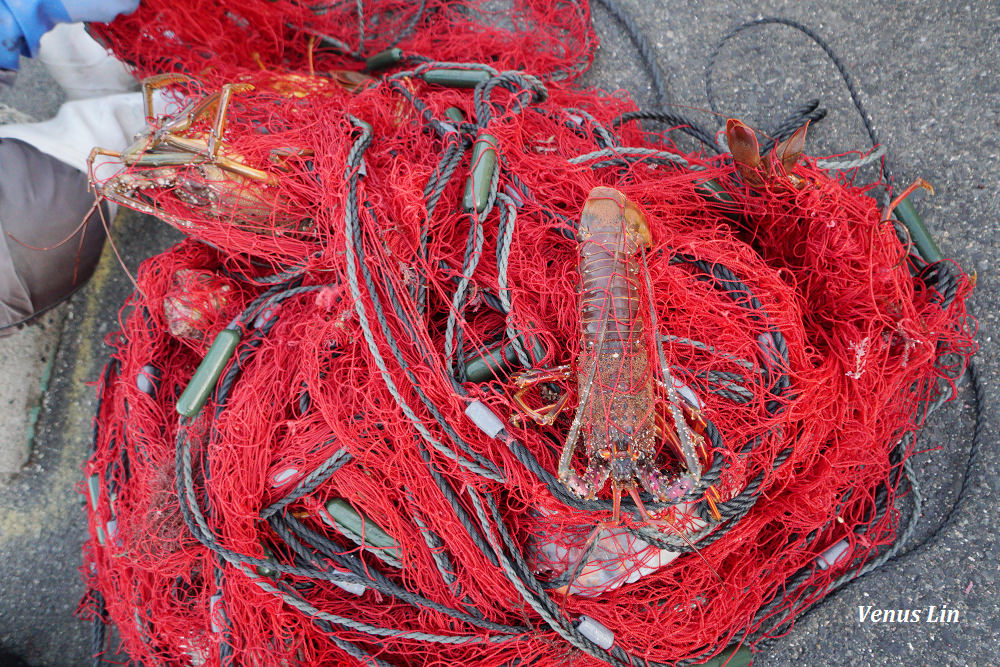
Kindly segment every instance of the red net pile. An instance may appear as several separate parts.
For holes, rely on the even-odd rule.
[[[570,0],[514,0],[508,3],[444,0],[310,3],[291,0],[247,0],[238,4],[217,2],[143,3],[136,12],[109,25],[93,26],[92,31],[143,76],[181,70],[217,86],[231,81],[240,75],[264,72],[321,73],[343,69],[362,70],[365,59],[390,48],[401,48],[406,54],[443,62],[487,63],[500,70],[515,69],[563,78],[584,72],[592,60],[597,41],[590,24],[589,4]]]
[[[796,167],[801,189],[777,173],[762,190],[743,186],[728,156],[709,157],[650,142],[633,123],[614,129],[614,118],[635,108],[629,100],[535,76],[586,64],[593,43],[586,10],[560,11],[549,2],[517,3],[508,28],[482,29],[482,8],[466,3],[370,4],[363,45],[353,4],[316,9],[281,1],[194,10],[194,3],[144,2],[137,15],[102,29],[117,51],[146,75],[168,67],[198,75],[166,86],[170,106],[147,133],[146,153],[186,146],[192,158],[180,165],[136,161],[94,175],[106,196],[167,220],[190,238],[144,263],[112,344],[88,474],[91,539],[84,551],[89,613],[114,623],[126,652],[142,664],[597,664],[662,664],[713,656],[732,643],[756,644],[894,541],[900,518],[901,468],[929,404],[951,390],[975,346],[963,303],[972,283],[952,265],[948,285],[931,281],[864,189],[805,160]],[[617,188],[644,212],[653,243],[634,260],[645,333],[637,341],[673,384],[656,384],[658,434],[652,456],[658,471],[693,480],[678,498],[654,499],[635,483],[655,521],[646,521],[626,493],[616,524],[610,484],[590,500],[577,498],[555,475],[577,404],[581,346],[577,224],[588,194],[597,184]],[[409,57],[375,80],[347,87],[316,72],[351,66],[354,57],[397,44]],[[475,91],[428,83],[422,73],[444,67],[435,61],[488,62]],[[571,465],[579,473],[588,465],[587,439],[619,427],[616,415],[589,412]],[[206,354],[221,367],[199,410],[184,392]],[[674,408],[682,408],[699,443],[693,465],[672,439]],[[234,82],[230,104],[210,103],[182,130],[169,123]],[[565,397],[566,408],[547,426],[526,419],[526,410]],[[208,354],[215,338],[235,342],[231,359]],[[220,112],[226,124],[214,157],[207,150]],[[493,151],[499,168],[466,183]],[[350,47],[316,50],[317,33]],[[705,181],[722,186],[724,198],[706,195]]]

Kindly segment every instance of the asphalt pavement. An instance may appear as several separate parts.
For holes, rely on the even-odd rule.
[[[771,15],[799,21],[825,39],[854,79],[898,184],[922,177],[934,184],[935,196],[918,195],[915,204],[945,253],[979,280],[968,306],[979,322],[977,362],[986,399],[981,408],[983,447],[971,473],[967,500],[930,545],[857,581],[798,621],[786,636],[764,646],[755,665],[993,665],[1000,659],[996,638],[1000,635],[1000,556],[996,534],[999,481],[996,466],[998,411],[991,392],[997,386],[1000,289],[994,272],[1000,226],[1000,7],[993,0],[964,3],[861,1],[661,3],[621,0],[618,4],[647,36],[668,81],[673,109],[715,128],[732,116],[758,127],[773,127],[803,101],[818,97],[830,116],[810,129],[806,152],[819,156],[870,148],[870,141],[837,67],[813,40],[785,26],[767,25],[740,33],[717,52],[713,80],[717,114],[710,111],[705,88],[705,69],[720,38],[742,22]],[[85,665],[89,654],[90,628],[72,617],[83,590],[78,571],[85,526],[81,497],[75,492],[90,433],[95,381],[109,351],[101,339],[116,327],[117,310],[132,286],[114,254],[107,252],[91,284],[72,298],[66,310],[54,366],[38,418],[32,457],[25,471],[0,485],[0,665],[5,651],[35,666]],[[935,413],[920,436],[921,455],[914,461],[926,502],[916,538],[932,533],[952,505],[965,470],[974,423],[973,396],[965,385],[954,401]],[[628,91],[643,108],[656,106],[652,89],[631,42],[604,8],[594,7],[595,24],[603,42],[587,83]],[[175,240],[178,235],[147,217],[125,214],[115,223],[115,241],[128,269]],[[15,90],[0,94],[0,101],[41,119],[54,113],[62,97],[40,67],[30,66]],[[959,617],[952,623],[879,623],[859,620],[859,606],[877,609],[954,609]],[[5,373],[7,384],[22,381]]]

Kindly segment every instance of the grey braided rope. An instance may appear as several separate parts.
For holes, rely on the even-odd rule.
[[[522,635],[530,631],[529,627],[508,625],[490,621],[477,614],[473,615],[427,599],[423,596],[401,587],[376,569],[355,559],[348,558],[340,552],[340,547],[321,534],[314,531],[292,517],[282,522],[272,522],[272,526],[290,544],[295,544],[295,540],[289,539],[289,534],[296,535],[334,562],[354,572],[365,586],[400,600],[413,607],[430,609],[464,623],[497,633],[512,635]],[[308,560],[315,561],[314,555],[308,555]]]
[[[338,637],[333,633],[331,625],[321,619],[310,619],[315,623],[322,623],[321,629],[324,629],[327,636],[333,643],[346,653],[357,660],[364,665],[374,665],[377,667],[393,667],[391,664],[372,656],[354,644]]]
[[[337,565],[345,568],[354,573],[365,586],[402,601],[413,607],[432,610],[464,623],[490,631],[505,634],[522,635],[530,630],[526,627],[503,624],[487,620],[480,615],[473,615],[434,601],[400,586],[377,569],[357,559],[349,558],[341,552],[341,547],[323,535],[311,529],[293,517],[287,517],[282,522],[272,521],[271,526],[291,545],[295,540],[289,540],[289,533],[296,535],[313,548],[317,550]],[[316,562],[316,558],[308,554],[308,560]]]
[[[484,618],[483,614],[479,611],[471,597],[464,593],[455,573],[455,567],[445,550],[445,543],[443,539],[429,528],[414,498],[407,492],[407,497],[410,502],[411,516],[421,533],[434,561],[442,580],[456,598],[460,598],[463,605],[469,613],[479,618]]]
[[[502,482],[502,476],[494,463],[470,449],[465,441],[440,411],[436,404],[427,396],[408,362],[401,351],[387,319],[365,256],[360,227],[355,227],[354,246],[367,292],[372,302],[374,312],[384,337],[394,358],[406,376],[418,398],[455,446],[471,456],[475,463],[484,470],[492,471],[490,479]],[[396,297],[396,293],[391,280],[383,279],[382,284],[386,289],[396,315],[411,335],[411,339],[424,359],[430,364],[431,354],[421,342],[409,317]]]
[[[485,207],[481,213],[471,212],[467,215],[471,224],[464,257],[462,274],[454,293],[446,325],[444,340],[444,353],[447,371],[450,377],[455,378],[455,352],[462,344],[462,330],[457,328],[459,318],[463,316],[468,287],[473,274],[481,258],[484,241],[483,224],[494,206],[498,195],[497,189],[501,169],[494,169],[487,202]]]
[[[293,562],[297,563],[314,564],[315,569],[329,567],[331,563],[326,563],[317,557],[318,546],[312,545],[306,546],[296,538],[296,533],[288,524],[289,520],[273,516],[267,523],[283,544],[293,552]],[[349,583],[369,587],[371,581],[370,570],[363,575],[349,569],[344,566],[344,581],[330,581],[336,585]],[[329,559],[336,564],[340,564],[341,560]],[[353,576],[349,581],[347,576]]]
[[[487,643],[503,643],[520,640],[525,635],[494,635],[488,636],[464,635],[453,636],[415,631],[398,630],[376,626],[320,610],[303,599],[280,590],[268,582],[243,568],[244,573],[261,589],[277,597],[306,616],[321,619],[347,629],[363,633],[373,637],[400,639],[410,639],[430,643],[452,645]]]
[[[449,142],[438,164],[432,173],[424,190],[424,195],[426,216],[421,226],[419,242],[419,258],[427,265],[429,261],[428,246],[429,223],[444,191],[461,162],[465,149],[465,145],[463,141],[457,139]],[[416,291],[416,307],[418,316],[423,316],[426,307],[427,295],[426,276],[422,271],[419,276]]]
[[[443,153],[441,160],[433,172],[424,190],[425,209],[428,220],[432,217],[445,188],[450,181],[456,169],[461,163],[464,147],[461,141],[451,141]]]
[[[848,171],[853,169],[860,168],[880,160],[886,155],[887,151],[885,145],[879,145],[865,155],[856,159],[846,160],[822,159],[816,160],[816,165],[823,169],[834,171]]]
[[[512,305],[508,280],[509,260],[517,214],[515,202],[506,194],[498,193],[497,197],[501,204],[500,211],[500,237],[498,241],[496,252],[498,275],[498,295],[505,313],[505,334],[515,352],[519,362],[524,368],[532,367],[532,362],[523,345],[520,336],[521,332],[513,325],[512,317]]]
[[[410,505],[410,515],[431,555],[442,581],[450,588],[456,587],[457,578],[454,565],[444,550],[445,542],[427,524],[424,516],[411,492],[407,488],[406,495]],[[457,595],[456,591],[451,591]]]
[[[336,636],[335,631],[332,624],[324,620],[315,617],[307,616],[310,622],[317,626],[331,642],[364,665],[373,665],[376,667],[395,667],[388,663],[372,656],[362,649],[353,643]],[[290,590],[286,586],[284,590]]]
[[[361,135],[353,145],[348,156],[345,178],[349,181],[348,201],[344,213],[346,251],[345,260],[349,287],[365,340],[376,367],[385,385],[400,409],[423,439],[445,456],[479,476],[498,481],[502,481],[498,474],[468,460],[457,452],[436,439],[413,411],[395,384],[374,338],[361,295],[357,274],[353,244],[358,223],[357,192],[357,169],[351,166],[359,163],[364,152],[371,143],[372,134],[357,118],[349,115],[349,120],[361,131]]]
[[[355,0],[355,6],[358,17],[358,46],[355,52],[359,54],[364,52],[365,38],[365,20],[363,0]]]
[[[320,533],[316,532],[293,517],[287,517],[283,520],[271,519],[270,526],[287,545],[306,561],[323,565],[316,554],[310,552],[299,543],[298,538],[336,565],[353,573],[354,581],[419,609],[428,609],[476,627],[503,634],[523,635],[529,628],[490,621],[478,614],[473,615],[434,601],[400,586],[380,571],[356,558],[351,558],[342,552],[340,546]]]
[[[595,141],[600,148],[613,148],[621,145],[617,136],[613,134],[606,128],[591,114],[583,109],[572,107],[562,110],[572,118],[574,115],[586,120],[590,123]]]
[[[749,361],[721,351],[709,344],[692,339],[669,334],[661,334],[661,340],[680,343],[708,352],[719,357],[735,363],[749,369],[755,369],[755,364]]]
[[[468,532],[468,536],[479,551],[494,565],[498,565],[496,558],[488,544],[477,528],[475,523],[469,515],[465,507],[460,501],[458,494],[434,465],[427,450],[418,442],[418,451],[425,464],[427,471],[459,521]]]
[[[271,307],[287,299],[300,294],[317,291],[329,286],[326,285],[315,285],[287,288],[283,285],[278,285],[265,293],[255,300],[229,323],[228,329],[237,329],[240,324],[250,321],[254,317]]]
[[[652,162],[660,162],[682,166],[694,170],[704,169],[699,165],[691,165],[684,156],[668,151],[652,148],[623,146],[603,149],[567,159],[572,164],[582,164],[600,158],[613,158],[590,166],[595,169],[607,166],[616,166],[644,160]]]
[[[281,499],[266,508],[261,512],[260,517],[265,521],[282,511],[290,504],[307,495],[311,494],[353,457],[343,448],[339,449],[318,467],[298,483],[294,489]],[[337,438],[332,438],[321,446],[325,448],[335,442]]]
[[[580,635],[565,624],[556,612],[548,608],[534,592],[530,591],[510,561],[493,532],[491,523],[476,492],[470,487],[467,492],[483,531],[495,554],[506,577],[517,590],[525,602],[558,634],[568,643],[586,653],[603,660],[607,660],[607,654],[599,647]],[[503,521],[494,521],[499,529]],[[615,661],[610,664],[625,665]],[[544,598],[551,606],[551,600]]]
[[[225,561],[220,557],[214,568],[214,581],[219,599],[219,604],[215,613],[221,617],[222,626],[221,639],[219,643],[219,650],[220,664],[229,667],[233,664],[234,652],[232,641],[231,620],[226,610],[225,597],[223,593],[225,573],[223,568]]]
[[[739,374],[722,371],[711,370],[713,371],[695,373],[694,377],[704,380],[708,391],[736,403],[750,403],[754,400],[755,394],[744,385],[748,382],[747,378]],[[672,366],[672,370],[684,371],[684,367]]]
[[[545,101],[548,97],[548,91],[541,79],[533,75],[513,70],[496,73],[489,79],[478,84],[475,89],[473,96],[477,127],[486,128],[492,120],[493,108],[490,98],[495,88],[499,87],[507,90],[515,96],[516,107],[511,110],[515,113],[521,113],[527,104],[535,104]],[[520,96],[526,93],[530,96],[526,103]]]
[[[190,443],[185,431],[185,425],[183,422],[178,434],[178,453],[175,463],[176,485],[183,517],[191,533],[200,543],[232,564],[240,567],[247,565],[275,570],[284,573],[306,578],[315,578],[333,582],[358,583],[358,577],[352,573],[333,572],[287,565],[271,560],[249,556],[229,549],[220,545],[207,523],[198,503],[194,487]]]

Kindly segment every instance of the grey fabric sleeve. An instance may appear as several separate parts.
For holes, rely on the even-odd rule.
[[[95,212],[84,222],[94,203],[94,195],[88,191],[87,177],[84,173],[16,139],[0,139],[0,335],[10,332],[10,327],[27,320],[66,298],[92,275],[106,238],[100,215]]]

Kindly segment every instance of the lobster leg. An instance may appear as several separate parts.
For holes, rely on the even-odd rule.
[[[551,425],[565,406],[569,394],[564,392],[560,398],[554,402],[536,409],[529,406],[524,398],[527,392],[540,383],[566,380],[571,375],[571,368],[568,364],[549,369],[536,369],[523,372],[514,377],[514,384],[519,388],[511,398],[521,412],[539,425]]]
[[[935,193],[932,185],[922,178],[918,178],[899,195],[891,201],[891,203],[883,210],[882,221],[885,222],[890,221],[892,213],[899,204],[904,200],[914,191],[918,188],[923,188],[929,191],[932,196]]]
[[[608,460],[597,457],[591,457],[582,476],[577,474],[567,463],[564,480],[562,468],[559,472],[561,480],[577,495],[585,499],[595,499],[597,493],[607,481],[610,475],[610,466]],[[613,497],[615,504],[615,510],[613,523],[617,523],[619,515],[620,489],[616,484],[613,488]]]
[[[178,73],[165,73],[148,77],[142,81],[144,109],[145,117],[148,124],[154,120],[153,91],[170,84],[185,81],[191,80],[191,77]],[[187,128],[176,128],[182,130]]]
[[[217,157],[220,143],[225,129],[226,121],[226,115],[231,98],[234,93],[240,93],[253,90],[254,85],[245,83],[230,83],[223,86],[217,101],[216,114],[212,130],[209,136],[208,143],[208,151],[209,155],[213,160]]]

